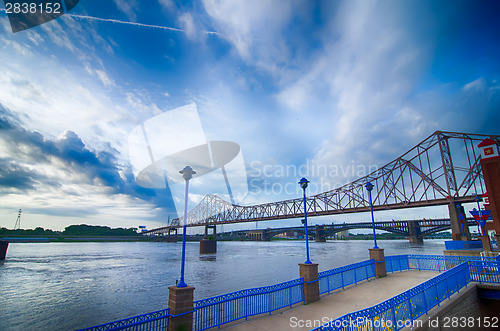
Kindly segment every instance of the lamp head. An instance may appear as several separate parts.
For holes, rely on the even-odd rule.
[[[479,202],[483,200],[478,196],[477,196],[473,199],[477,202]]]
[[[309,182],[304,176],[298,183],[301,187],[301,188],[305,190],[307,187]]]
[[[372,184],[370,183],[372,182],[368,182],[365,186],[368,191],[371,192],[373,189],[374,185]]]
[[[187,181],[191,179],[196,172],[189,166],[187,166],[182,170],[178,172],[182,174],[183,174],[183,178]]]

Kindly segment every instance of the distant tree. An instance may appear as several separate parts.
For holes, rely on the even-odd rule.
[[[130,229],[118,228],[112,229],[106,226],[94,226],[83,224],[78,225],[71,225],[65,228],[62,235],[69,236],[135,236],[140,235],[136,232],[136,228],[128,228]]]

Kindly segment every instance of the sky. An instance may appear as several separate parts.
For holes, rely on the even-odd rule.
[[[199,145],[211,146],[210,162],[221,153],[230,180],[226,182],[221,171],[191,179],[190,209],[207,194],[218,194],[230,200],[229,183],[236,203],[247,205],[301,197],[298,180],[305,175],[311,182],[310,194],[339,187],[397,158],[436,130],[488,134],[500,134],[500,2],[492,0],[448,1],[412,0],[364,1],[222,0],[187,1],[81,0],[68,14],[36,27],[13,34],[4,6],[0,9],[0,227],[14,228],[18,212],[22,208],[21,227],[60,230],[71,224],[88,224],[115,227],[161,227],[184,211],[182,176],[173,170],[159,187],[149,187],[136,180],[139,173],[151,163],[145,143],[134,138],[146,134],[150,143],[159,145],[158,155],[163,158]],[[443,208],[421,211],[429,217],[447,217]],[[313,171],[322,167],[339,169],[335,175]],[[213,147],[216,141],[224,141],[226,147]],[[182,115],[179,110],[190,110],[191,117]],[[402,210],[390,216],[404,218]],[[226,151],[236,144],[240,149]]]

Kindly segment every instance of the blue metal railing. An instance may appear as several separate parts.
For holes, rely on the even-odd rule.
[[[294,280],[270,286],[243,290],[201,300],[195,301],[194,303],[193,330],[203,330],[214,327],[240,319],[264,313],[268,313],[304,301],[303,286],[304,282],[303,278]]]
[[[397,271],[409,270],[409,264],[408,255],[396,255],[394,256],[389,256],[385,257],[385,261],[386,269],[387,273],[393,273]]]
[[[454,240],[452,241],[445,241],[445,249],[448,250],[467,250],[476,249],[481,250],[483,249],[481,240],[464,241],[460,240]]]
[[[336,290],[352,284],[356,284],[361,281],[370,279],[375,277],[375,263],[373,259],[325,271],[318,273],[319,283],[319,288],[320,294],[329,293],[334,290]]]
[[[496,261],[486,260],[480,261],[470,261],[469,266],[472,280],[481,283],[485,282],[496,283],[500,283],[500,262]]]
[[[78,331],[93,331],[116,330],[168,330],[169,320],[170,315],[169,312],[169,308],[166,309],[146,314],[136,316],[112,322],[95,326],[88,328],[80,330]]]
[[[371,329],[398,330],[407,326],[411,326],[413,321],[447,298],[468,284],[471,280],[468,263],[465,262],[421,284],[387,300],[375,306],[358,311],[350,313],[331,321],[313,330],[364,330]]]
[[[454,256],[430,255],[408,255],[408,263],[410,269],[423,270],[439,271],[443,271],[448,270],[464,262],[473,261],[495,261],[494,257]]]

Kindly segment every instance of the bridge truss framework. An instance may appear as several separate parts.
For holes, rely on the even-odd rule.
[[[347,213],[365,212],[370,210],[368,195],[364,185],[369,181],[375,186],[372,192],[373,210],[383,210],[444,205],[459,202],[473,202],[476,196],[484,194],[486,190],[480,167],[480,152],[477,145],[487,137],[500,142],[500,135],[489,135],[436,131],[400,157],[369,174],[341,187],[318,194],[306,197],[307,216],[317,216]],[[297,218],[304,217],[303,199],[299,198],[247,206],[236,205],[226,201],[215,195],[206,195],[201,202],[187,214],[187,227],[197,226]],[[181,226],[183,220],[176,219],[165,229]]]

